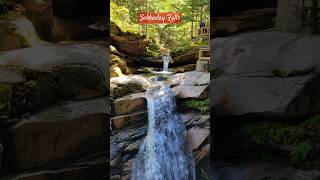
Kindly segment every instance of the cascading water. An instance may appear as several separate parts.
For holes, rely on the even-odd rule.
[[[21,17],[17,19],[15,23],[16,24],[18,33],[23,37],[26,42],[28,46],[32,47],[37,46],[41,44],[41,41],[31,21],[26,18],[22,17]]]
[[[146,137],[141,145],[135,161],[133,171],[131,175],[131,180],[195,180],[195,169],[192,152],[186,138],[186,130],[183,123],[179,118],[176,112],[176,106],[175,97],[173,92],[169,85],[161,84],[160,88],[152,88],[148,89],[146,94],[148,109],[148,131]]]
[[[170,55],[168,54],[170,53],[167,53],[162,57],[163,61],[163,72],[169,72],[169,63],[171,59]]]

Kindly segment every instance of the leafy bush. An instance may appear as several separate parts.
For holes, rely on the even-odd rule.
[[[261,144],[272,142],[272,141],[275,142],[283,144],[296,144],[300,142],[300,141],[309,137],[313,134],[311,132],[300,126],[291,126],[278,123],[256,122],[258,123],[253,123],[246,125],[245,126],[241,128],[242,134],[243,133],[256,143]]]
[[[320,115],[315,115],[305,121],[303,124],[303,126],[304,126],[311,129],[320,129]]]
[[[313,145],[309,142],[303,142],[301,143],[300,143],[296,146],[295,147],[291,152],[290,155],[292,162],[295,163],[299,162],[304,161],[309,157],[312,151],[313,147]]]
[[[208,98],[209,99],[201,100],[188,100],[183,103],[183,106],[187,108],[188,109],[197,110],[195,111],[200,111],[202,113],[208,113],[209,111],[209,107],[210,99]]]

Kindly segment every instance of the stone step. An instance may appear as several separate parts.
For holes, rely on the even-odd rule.
[[[112,128],[115,129],[119,130],[125,128],[125,127],[134,126],[145,125],[147,122],[148,115],[147,111],[139,111],[141,112],[136,112],[132,114],[128,115],[124,115],[113,117],[111,118]]]
[[[137,94],[132,94],[121,98],[114,101],[111,108],[112,110],[112,116],[128,115],[129,114],[138,111],[147,110],[147,103],[143,93],[139,93]]]
[[[3,164],[4,170],[17,171],[46,166],[49,164],[61,163],[90,153],[105,151],[107,150],[107,131],[106,124],[108,116],[108,102],[107,98],[99,98],[97,99],[74,102],[67,102],[58,106],[53,107],[43,111],[28,118],[23,119],[4,133],[4,140],[3,144],[4,148],[4,156]]]
[[[107,165],[106,154],[101,154],[100,156],[90,159],[74,163],[68,164],[62,167],[52,168],[47,168],[29,171],[4,176],[0,178],[0,180],[56,180],[89,180],[87,179],[101,180],[107,176]]]

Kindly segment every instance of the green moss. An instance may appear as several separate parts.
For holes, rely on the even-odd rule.
[[[121,61],[120,57],[113,54],[111,54],[110,68],[111,67],[117,67],[120,63],[121,65]]]
[[[209,99],[201,100],[188,100],[183,103],[183,106],[187,108],[187,109],[194,110],[198,111],[202,113],[208,113],[209,111],[209,107],[210,99],[208,98]]]

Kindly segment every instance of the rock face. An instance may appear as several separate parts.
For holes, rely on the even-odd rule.
[[[97,152],[101,152],[106,150],[105,137],[106,131],[105,124],[108,117],[108,100],[103,98],[104,99],[97,99],[70,103],[51,108],[34,115],[29,118],[23,119],[13,127],[6,131],[4,136],[5,140],[4,145],[6,148],[6,157],[10,164],[5,168],[24,170],[43,166],[52,163],[56,163],[66,161],[81,155]]]
[[[175,74],[167,80],[175,87],[172,88],[177,98],[189,98],[200,99],[204,99],[208,98],[209,87],[210,77],[210,73],[193,71],[189,71],[189,72]]]
[[[68,164],[61,168],[47,169],[22,173],[15,175],[11,175],[2,177],[1,179],[6,180],[10,180],[14,179],[19,180],[28,180],[33,179],[31,180],[39,179],[43,180],[58,179],[77,179],[81,180],[94,179],[100,179],[105,176],[106,176],[105,169],[107,165],[105,158],[97,157],[93,158],[88,159],[90,160],[86,160],[72,164]]]
[[[218,165],[216,169],[212,169],[215,173],[215,179],[234,180],[236,179],[241,180],[247,180],[278,179],[282,179],[303,180],[307,180],[316,179],[320,178],[320,172],[315,170],[302,170],[298,169],[285,165],[281,165],[281,163],[274,162],[273,164],[267,163],[252,162],[250,163],[236,163],[230,166],[226,166],[222,163]]]
[[[262,0],[258,2],[259,1],[245,0],[217,0],[212,2],[212,8],[213,16],[221,16],[235,12],[248,10],[249,9],[271,8],[276,7],[277,5],[277,0]]]
[[[200,145],[205,141],[203,140],[206,140],[210,134],[209,130],[204,128],[192,127],[194,128],[189,129],[188,132],[188,136],[189,140],[188,140],[191,144],[193,150],[198,149]]]
[[[319,14],[320,6],[318,0],[307,0],[303,1],[289,0],[278,0],[277,20],[276,25],[277,30],[284,32],[294,33],[311,34],[320,34],[320,25],[319,20],[320,12]]]
[[[214,96],[212,108],[214,113],[218,116],[233,115],[237,116],[250,114],[267,116],[292,117],[303,117],[320,111],[320,103],[317,99],[319,86],[316,84],[319,80],[318,70],[319,64],[316,57],[319,57],[319,52],[316,47],[320,44],[320,38],[314,37],[305,37],[292,34],[285,34],[273,31],[263,31],[251,33],[243,34],[237,36],[224,38],[217,38],[211,41],[212,47],[216,47],[212,54],[214,61],[211,67],[213,76],[211,92]]]
[[[106,95],[107,93],[107,83],[108,76],[106,72],[107,64],[105,60],[106,54],[104,48],[91,44],[84,44],[82,45],[69,45],[59,46],[51,45],[20,49],[6,52],[0,55],[1,60],[0,65],[1,82],[3,87],[8,87],[12,94],[10,94],[8,101],[10,105],[10,115],[16,117],[28,112],[34,112],[39,110],[50,104],[63,100],[78,99],[86,99]]]
[[[140,93],[138,94],[134,94],[126,96],[117,100],[113,102],[112,107],[112,115],[118,116],[119,115],[126,115],[133,112],[137,111],[146,110],[147,106],[145,96],[144,98],[144,93]]]
[[[105,169],[106,165],[106,121],[109,116],[110,106],[106,97],[108,90],[107,81],[109,77],[106,71],[108,65],[106,48],[92,44],[57,45],[47,44],[43,44],[33,47],[6,51],[0,54],[0,111],[2,135],[1,137],[4,151],[1,163],[3,168],[1,179],[50,179],[54,178],[79,179],[99,179],[106,175]]]
[[[276,15],[276,8],[269,8],[265,9],[252,9],[245,11],[238,12],[229,14],[227,16],[223,16],[213,17],[212,19],[215,23],[211,23],[211,28],[210,30],[213,37],[218,37],[230,35],[236,33],[244,32],[249,31],[253,31],[266,29],[275,27],[274,26],[274,19]]]
[[[147,125],[146,121],[143,123],[136,123],[136,126],[128,125],[121,129],[113,129],[110,141],[110,179],[129,179],[133,164],[136,153],[137,154],[140,145],[147,132]],[[181,114],[180,117],[185,124],[188,130],[189,137],[188,142],[190,144],[194,144],[193,148],[194,152],[194,157],[197,163],[209,157],[210,147],[208,143],[208,139],[210,124],[208,116],[197,114],[193,114]],[[195,126],[198,127],[191,128]]]
[[[114,85],[114,94],[117,88],[122,88],[126,87],[126,92],[119,96],[114,96],[111,103],[111,116],[110,120],[112,133],[111,137],[110,160],[110,179],[129,179],[133,166],[134,159],[145,136],[147,131],[148,118],[147,103],[144,92],[138,93],[134,90],[139,90],[141,89],[132,87],[139,87],[144,91],[148,88],[154,86],[154,83],[148,78],[138,75],[116,77],[111,79],[111,86]],[[209,136],[210,120],[209,116],[205,115],[190,113],[183,113],[179,116],[189,130],[188,135],[189,144],[193,146],[194,155],[197,165],[209,156],[210,149],[209,142]],[[210,74],[205,72],[187,71],[189,72],[180,73],[170,76],[166,81],[171,85],[173,90],[176,91],[177,98],[182,99],[200,99],[208,97]]]

